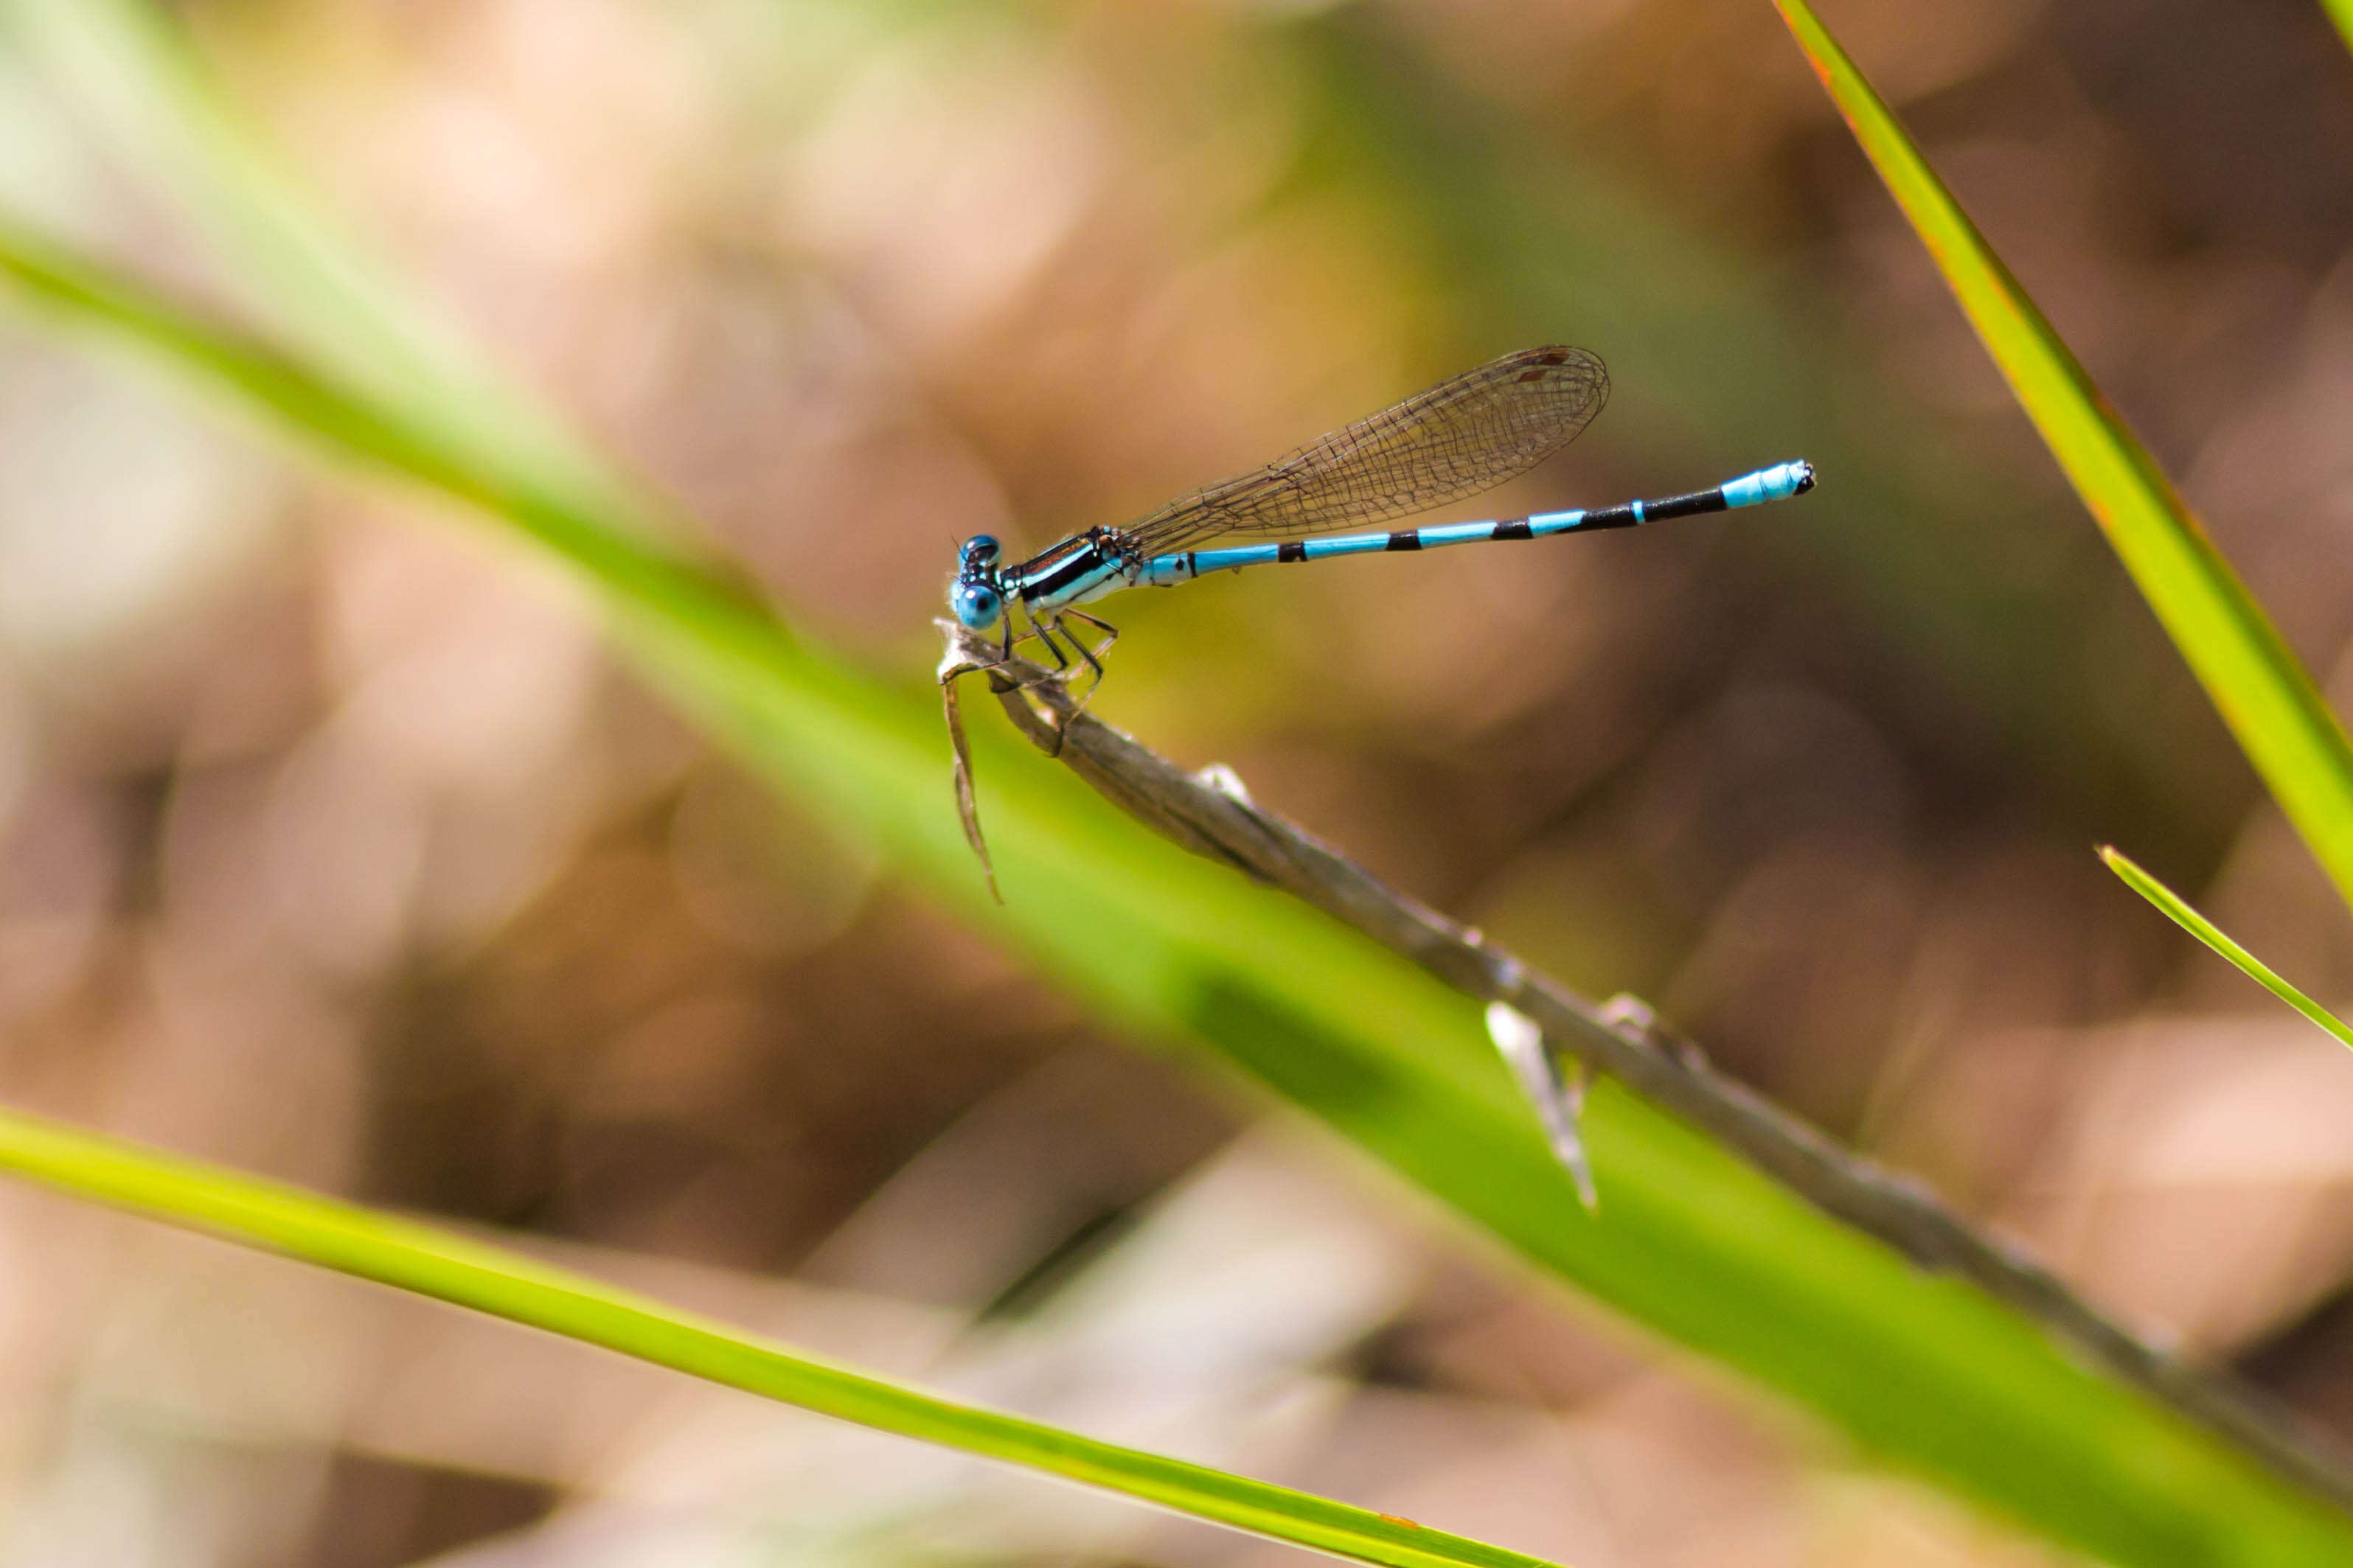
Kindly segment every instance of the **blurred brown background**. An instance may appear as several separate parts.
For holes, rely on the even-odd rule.
[[[1109,606],[1126,633],[1101,710],[1186,761],[1232,763],[1259,795],[1586,989],[1646,994],[1737,1073],[2021,1238],[2133,1323],[2242,1369],[2353,1436],[2353,1063],[2166,926],[2093,860],[2094,841],[2122,844],[2325,1002],[2353,997],[2353,925],[2280,822],[2011,403],[1767,6],[1712,2],[867,5],[845,0],[196,0],[177,9],[240,104],[345,222],[508,371],[710,527],[811,633],[919,679],[956,539],[987,529],[1021,551],[1135,513],[1502,351],[1562,340],[1608,358],[1614,403],[1582,444],[1472,516],[1676,491],[1804,455],[1824,485],[1799,506],[1574,542],[1231,578]],[[782,814],[629,684],[565,586],[443,519],[320,477],[135,372],[0,327],[0,1091],[7,1100],[369,1200],[526,1233],[563,1258],[798,1342],[1113,1437],[1181,1451],[1589,1567],[2042,1563],[2042,1551],[1854,1458],[1831,1434],[1514,1273],[1353,1159],[1187,1066],[1136,1054],[847,847]],[[1282,1551],[857,1433],[509,1330],[9,1188],[0,1189],[0,1564],[1273,1563]],[[2325,679],[2353,637],[2353,60],[2308,0],[1838,3],[1836,27]],[[217,289],[137,170],[109,159],[0,23],[0,194],[185,288]]]

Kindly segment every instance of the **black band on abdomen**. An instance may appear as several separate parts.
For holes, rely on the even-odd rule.
[[[1673,497],[1662,500],[1643,502],[1643,514],[1646,521],[1651,521],[1725,510],[1729,505],[1720,486],[1715,489]]]

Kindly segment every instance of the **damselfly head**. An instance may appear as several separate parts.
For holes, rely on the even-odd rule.
[[[1004,613],[1004,595],[995,569],[1003,553],[998,541],[993,536],[983,534],[967,539],[960,548],[958,573],[949,593],[949,605],[960,622],[968,628],[981,631],[994,625]]]

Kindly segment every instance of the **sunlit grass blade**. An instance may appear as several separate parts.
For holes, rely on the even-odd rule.
[[[2101,858],[2122,880],[2185,930],[2344,1045],[2353,1048],[2353,1027],[2325,1009],[2261,962],[2144,868],[2111,846],[2101,846],[2098,850]]]
[[[1401,1568],[1541,1568],[1541,1560],[1332,1500],[945,1399],[807,1356],[652,1300],[466,1237],[227,1170],[109,1140],[23,1113],[0,1110],[0,1168],[142,1215],[490,1314],[827,1415],[1081,1482],[1177,1511],[1351,1560]]]
[[[2321,0],[2324,8],[2349,47],[2353,47],[2353,0]]]
[[[1916,231],[2014,393],[2273,795],[2348,901],[2353,903],[2353,742],[2327,707],[2317,687],[2161,470],[1927,164],[1883,101],[1802,0],[1775,0],[1782,16],[1861,144]]]

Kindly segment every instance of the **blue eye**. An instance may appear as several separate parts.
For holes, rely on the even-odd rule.
[[[960,556],[962,562],[966,567],[978,566],[984,567],[995,564],[1001,558],[1001,546],[995,537],[984,534],[975,536],[966,541],[961,548]]]
[[[959,621],[967,627],[976,630],[986,630],[998,620],[1003,611],[1003,597],[997,590],[983,584],[960,581],[952,587],[949,598],[951,607]]]

